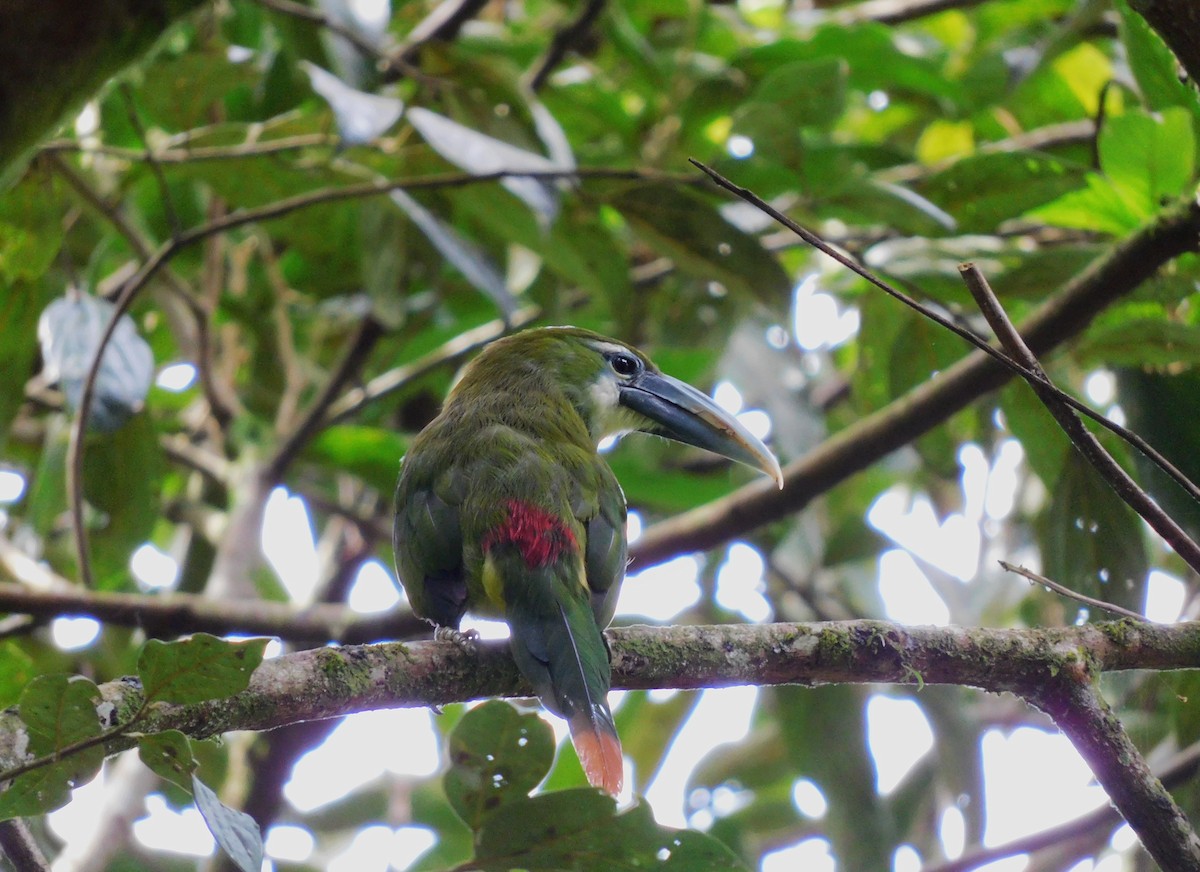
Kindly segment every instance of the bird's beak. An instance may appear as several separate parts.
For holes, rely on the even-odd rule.
[[[783,488],[783,478],[779,463],[771,452],[730,414],[718,407],[711,398],[689,385],[665,374],[645,371],[619,387],[619,403],[649,419],[657,425],[651,432],[684,443],[705,449],[763,471],[772,477],[779,487]]]

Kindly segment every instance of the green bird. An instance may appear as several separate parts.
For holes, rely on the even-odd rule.
[[[638,430],[701,447],[765,471],[782,487],[780,464],[762,443],[700,391],[663,373],[637,348],[572,326],[527,330],[490,344],[465,370],[438,417],[415,438],[402,462],[396,497],[394,544],[398,575],[415,613],[438,627],[438,637],[463,638],[457,629],[465,612],[505,620],[510,628],[510,648],[518,667],[547,709],[566,719],[588,782],[615,795],[622,784],[622,751],[607,698],[611,678],[610,655],[601,630],[611,621],[627,564],[626,503],[619,483],[596,449],[605,436]]]

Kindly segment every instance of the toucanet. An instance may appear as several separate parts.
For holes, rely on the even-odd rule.
[[[760,441],[700,391],[663,373],[638,349],[589,331],[566,326],[526,330],[490,344],[465,370],[437,418],[416,437],[403,460],[396,497],[394,544],[398,574],[414,612],[439,628],[439,635],[455,637],[465,612],[506,620],[510,628],[510,647],[517,665],[547,709],[566,719],[588,782],[614,795],[622,788],[622,749],[607,700],[611,677],[609,652],[601,631],[611,620],[627,564],[626,502],[618,481],[596,448],[603,437],[638,430],[704,448],[768,473],[783,487],[779,463]]]

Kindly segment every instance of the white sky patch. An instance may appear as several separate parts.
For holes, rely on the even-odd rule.
[[[879,557],[879,590],[888,618],[903,624],[945,626],[950,623],[949,607],[908,552],[900,549],[890,549]]]
[[[945,856],[949,859],[956,859],[961,856],[965,848],[966,834],[966,825],[965,818],[961,810],[955,806],[949,806],[942,813],[938,833]]]
[[[795,288],[793,300],[793,326],[792,333],[798,345],[804,350],[813,351],[822,348],[834,348],[856,335],[860,326],[860,315],[855,307],[842,307],[836,298],[818,290],[818,275],[813,273],[804,277]]]
[[[136,580],[146,588],[153,590],[173,589],[178,581],[179,569],[177,561],[151,543],[144,543],[133,552],[130,559],[130,569]]]
[[[1090,769],[1067,739],[1060,735],[1028,727],[1020,727],[1007,734],[995,729],[988,731],[981,740],[987,820],[983,842],[985,846],[995,846],[1030,833],[1053,827],[1099,806],[1107,801],[1104,791],[1095,783]]]
[[[753,155],[755,147],[753,140],[746,136],[741,134],[735,134],[730,136],[726,144],[726,149],[730,156],[736,159],[744,159]]]
[[[923,866],[920,855],[912,845],[902,844],[893,852],[892,867],[893,872],[920,872]]]
[[[969,580],[976,574],[982,546],[982,538],[978,524],[959,513],[951,513],[944,522],[939,523],[930,500],[923,495],[912,496],[906,487],[897,485],[882,493],[868,511],[867,520],[872,526],[904,548],[934,566],[963,581]]]
[[[158,374],[155,380],[156,386],[167,391],[177,393],[182,392],[190,388],[197,378],[197,368],[191,363],[177,363],[165,366]]]
[[[401,602],[401,594],[391,575],[380,561],[373,559],[365,562],[359,570],[347,594],[347,605],[354,611],[366,614],[382,612],[396,607]]]
[[[110,763],[106,764],[96,778],[84,785],[72,790],[70,803],[62,808],[47,814],[47,822],[51,830],[66,842],[86,842],[91,838],[103,807],[109,800],[105,788]]]
[[[364,712],[348,716],[321,745],[298,760],[284,789],[285,798],[300,812],[308,812],[341,798],[378,778],[384,769],[394,774],[420,778],[429,777],[438,770],[440,763],[437,734],[433,727],[429,710],[421,708]]]
[[[728,550],[726,559],[719,569],[717,575],[716,601],[722,608],[738,613],[751,622],[767,621],[772,616],[772,608],[765,596],[764,561],[758,550],[743,542],[735,542]]]
[[[890,100],[889,95],[885,92],[881,90],[873,90],[867,96],[867,102],[869,107],[873,110],[878,112],[888,107]]]
[[[401,872],[407,869],[422,855],[437,843],[437,838],[434,831],[426,827],[406,825],[399,827],[395,831],[389,856],[392,868]]]
[[[934,739],[932,729],[926,716],[918,704],[911,699],[898,699],[879,694],[870,696],[866,708],[868,744],[875,762],[877,777],[877,791],[884,797],[897,788],[916,763],[934,747]]]
[[[211,856],[215,849],[215,842],[198,810],[192,805],[179,812],[170,807],[163,796],[157,792],[146,796],[145,804],[147,816],[134,822],[133,831],[135,837],[141,844],[150,849],[193,856]]]
[[[1144,613],[1149,620],[1160,623],[1174,623],[1179,620],[1186,600],[1187,588],[1181,580],[1161,570],[1152,570],[1149,574],[1147,581]]]
[[[714,386],[712,394],[713,400],[719,407],[733,415],[737,415],[744,407],[744,400],[741,393],[734,384],[726,380],[721,380]]]
[[[618,595],[616,614],[623,616],[636,616],[659,622],[669,621],[699,600],[701,592],[698,582],[700,565],[697,559],[689,555],[684,555],[634,574],[627,576]]]
[[[0,504],[9,504],[17,502],[24,494],[26,487],[26,480],[24,476],[12,470],[0,469]]]
[[[1084,391],[1090,403],[1096,406],[1106,406],[1112,403],[1116,397],[1116,379],[1113,373],[1107,370],[1097,370],[1086,377],[1084,384]]]
[[[816,820],[823,818],[828,811],[828,803],[818,785],[810,779],[804,778],[796,781],[793,786],[792,793],[793,802],[799,812],[809,819]]]
[[[795,872],[800,869],[806,872],[836,872],[837,866],[831,851],[831,844],[823,838],[815,837],[804,840],[793,846],[769,853],[764,856],[760,865],[760,872]]]
[[[330,861],[327,867],[328,872],[387,872],[390,864],[389,858],[394,840],[394,832],[390,827],[377,825],[364,827],[355,834],[349,847]]]
[[[511,636],[508,624],[501,620],[495,620],[483,618],[468,614],[461,621],[460,629],[464,631],[473,630],[478,633],[480,640],[506,640]]]
[[[637,511],[629,510],[627,517],[626,528],[627,542],[631,544],[641,537],[643,531],[644,525],[642,517]]]
[[[284,824],[270,827],[265,836],[265,852],[271,859],[292,863],[304,863],[311,857],[315,848],[315,839],[309,830],[300,826]]]
[[[61,617],[53,620],[51,624],[51,633],[55,645],[62,650],[67,651],[78,650],[90,646],[97,638],[100,632],[100,624],[92,618],[84,617]]]
[[[672,742],[654,779],[644,794],[654,813],[655,818],[662,826],[687,827],[685,812],[685,794],[688,780],[699,762],[718,746],[743,740],[748,733],[759,689],[750,685],[702,690],[700,699]]]
[[[264,514],[261,543],[264,556],[288,593],[292,602],[303,606],[311,603],[318,580],[318,560],[311,522],[305,502],[299,497],[291,496],[284,487],[276,487],[268,498]]]
[[[1000,521],[1008,517],[1014,509],[1019,482],[1019,473],[1025,454],[1020,442],[1014,439],[1005,439],[998,447],[988,479],[984,507],[985,514],[989,519]]]
[[[758,409],[746,409],[743,395],[734,384],[726,380],[722,380],[715,385],[712,394],[714,402],[723,410],[735,416],[739,422],[757,438],[764,440],[770,435],[772,425],[770,417],[765,411]]]

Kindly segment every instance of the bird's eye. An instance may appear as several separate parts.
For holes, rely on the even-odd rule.
[[[639,360],[632,355],[623,353],[616,353],[610,357],[610,366],[617,375],[624,377],[629,377],[635,375],[641,368],[641,364]]]

